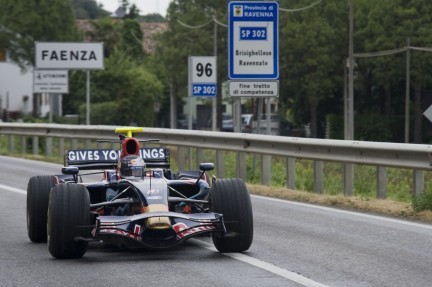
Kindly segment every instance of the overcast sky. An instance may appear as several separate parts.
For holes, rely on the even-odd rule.
[[[166,11],[168,7],[171,0],[129,0],[129,4],[135,4],[138,8],[140,10],[140,14],[143,15],[149,14],[158,13],[165,17],[166,15]],[[120,6],[121,0],[96,0],[96,2],[102,4],[104,9],[108,11],[113,12]]]

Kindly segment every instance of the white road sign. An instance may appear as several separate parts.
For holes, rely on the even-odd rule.
[[[33,75],[33,93],[51,93],[68,94],[68,70],[34,70]]]
[[[432,105],[428,107],[423,114],[431,123],[432,121]]]
[[[278,53],[278,30],[279,6],[278,2],[268,1],[234,1],[228,3],[229,17],[229,79],[279,79]]]
[[[85,70],[98,69],[103,69],[104,67],[103,43],[73,42],[36,42],[35,49],[35,61],[37,69],[81,69]]]
[[[240,81],[230,80],[228,88],[229,92],[229,96],[234,97],[277,97],[279,93],[279,81],[273,80],[274,81],[269,80],[261,81]]]
[[[192,96],[216,96],[217,92],[217,79],[216,60],[216,56],[193,56],[189,58],[189,65],[190,81],[189,85],[191,88],[191,92]]]

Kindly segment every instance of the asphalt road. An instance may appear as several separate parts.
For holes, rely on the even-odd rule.
[[[423,224],[317,206],[253,196],[252,201],[254,213],[254,241],[248,252],[223,255],[217,252],[208,238],[192,239],[179,247],[166,251],[135,250],[131,251],[112,249],[93,243],[83,258],[75,260],[57,260],[50,256],[46,244],[31,243],[27,237],[25,213],[27,181],[31,175],[54,174],[60,171],[60,165],[43,163],[0,156],[0,286],[235,286],[338,286],[342,287],[355,286],[404,286],[432,286],[432,226]]]

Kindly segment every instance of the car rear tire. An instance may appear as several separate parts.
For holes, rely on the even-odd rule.
[[[57,178],[54,176],[34,176],[29,179],[27,190],[27,205],[26,209],[27,219],[27,231],[29,239],[33,242],[39,243],[47,241],[47,216],[49,197],[50,191],[57,182]]]
[[[253,239],[253,221],[252,206],[249,192],[243,180],[239,179],[221,179],[215,181],[212,186],[210,192],[210,199],[213,212],[223,214],[224,221],[227,232],[222,234],[220,233],[214,233],[212,236],[213,242],[217,250],[221,252],[241,252],[249,249]]]
[[[87,238],[91,236],[90,231],[90,199],[89,194],[85,186],[76,184],[66,184],[62,183],[57,185],[51,190],[48,211],[48,249],[52,256],[56,258],[80,258],[86,253],[88,242],[81,240],[77,240],[78,237]]]

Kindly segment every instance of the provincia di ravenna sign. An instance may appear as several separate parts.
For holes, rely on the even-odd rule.
[[[278,58],[278,2],[229,2],[229,61],[230,65],[229,74],[229,79],[278,79],[279,75]]]
[[[279,95],[279,59],[278,45],[279,6],[277,2],[271,1],[233,1],[228,3],[229,17],[229,49],[228,53],[229,59],[229,83],[228,87],[229,95],[233,97],[274,97]]]

